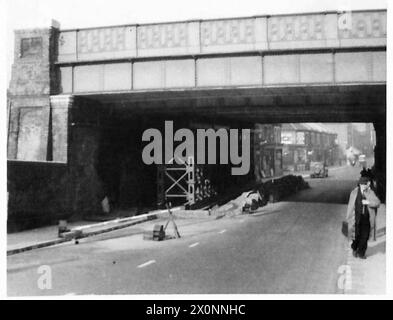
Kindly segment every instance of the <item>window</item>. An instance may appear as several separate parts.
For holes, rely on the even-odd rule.
[[[296,144],[303,145],[305,144],[305,133],[301,131],[299,132],[297,132],[296,135]]]
[[[275,143],[281,143],[281,127],[277,126],[275,127],[274,127]]]
[[[41,56],[42,54],[42,38],[40,37],[36,37],[32,38],[23,38],[21,41],[21,56],[22,58],[31,57]]]

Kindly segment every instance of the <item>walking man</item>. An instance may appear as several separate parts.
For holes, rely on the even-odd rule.
[[[374,226],[374,222],[376,215],[376,209],[380,206],[380,201],[373,191],[370,187],[370,178],[365,176],[364,176],[359,179],[357,187],[351,192],[347,209],[348,237],[352,240],[351,249],[352,247],[354,257],[358,257],[362,259],[366,259],[367,242],[371,234],[373,234],[370,229]]]

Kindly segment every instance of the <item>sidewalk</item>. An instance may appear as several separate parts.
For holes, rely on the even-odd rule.
[[[73,240],[73,237],[62,238],[58,237],[58,225],[54,225],[50,226],[44,227],[24,231],[7,234],[7,255],[11,255],[13,254],[49,246],[55,245]],[[82,230],[84,229],[82,237],[87,237],[120,229],[151,220],[157,218],[157,214],[153,212],[147,216],[143,215],[126,218],[126,221],[119,220],[117,219],[100,223],[88,221],[83,221],[71,222],[67,224],[67,228],[73,230]]]
[[[131,233],[141,233],[140,229],[153,231],[153,225],[158,223],[165,224],[169,216],[165,209],[153,211],[147,214],[119,219],[115,219],[104,222],[97,222],[85,221],[71,222],[67,224],[67,228],[73,230],[83,230],[82,238],[98,235],[112,231],[129,228],[137,224],[144,224],[136,230],[131,231]],[[24,231],[7,234],[7,255],[13,254],[58,244],[73,240],[73,238],[58,238],[58,225],[53,225]],[[180,224],[198,223],[202,221],[208,221],[220,218],[224,214],[221,212],[213,212],[205,210],[190,210],[186,212],[184,210],[173,208],[173,215]]]
[[[37,245],[41,243],[52,241],[58,239],[58,226],[56,225],[44,227],[12,233],[7,234],[7,251],[25,247]],[[90,224],[92,222],[83,221],[78,222],[70,223],[68,225],[69,228]]]
[[[367,258],[366,260],[359,259],[353,257],[349,241],[347,249],[348,259],[347,265],[349,265],[351,272],[351,285],[345,293],[348,294],[386,294],[386,207],[383,203],[378,210],[377,217],[377,241],[369,240],[366,254]]]

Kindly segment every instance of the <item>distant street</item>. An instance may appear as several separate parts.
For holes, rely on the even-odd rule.
[[[356,186],[356,182],[360,176],[361,169],[357,166],[353,167],[351,165],[338,168],[329,168],[329,177],[325,179],[309,179],[307,180],[312,188],[311,189],[292,196],[286,199],[288,201],[321,202],[347,204],[350,191]]]
[[[157,242],[142,240],[142,234],[136,234],[137,226],[80,241],[80,245],[68,244],[28,252],[8,257],[8,295],[142,294],[167,293],[189,294],[194,293],[206,294],[223,293],[338,293],[337,283],[339,266],[346,263],[346,241],[341,232],[341,223],[345,215],[349,193],[356,183],[360,171],[359,167],[346,167],[341,169],[331,170],[327,179],[307,179],[312,188],[301,192],[261,210],[257,214],[223,218],[179,226],[182,239]],[[42,265],[51,266],[52,290],[38,289],[37,281],[40,275],[36,270]]]

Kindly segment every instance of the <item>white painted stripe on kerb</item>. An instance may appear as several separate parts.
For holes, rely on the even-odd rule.
[[[140,265],[139,264],[137,268],[143,268],[149,265],[156,263],[156,262],[155,260],[151,260],[147,262]]]
[[[222,234],[226,232],[225,228],[224,230],[222,230],[219,232],[217,233]]]
[[[135,216],[123,218],[118,218],[116,219],[93,224],[80,226],[78,227],[72,228],[71,231],[83,231],[83,230],[95,227],[100,227],[111,224],[115,224],[127,222],[135,220],[138,220],[150,217],[156,215],[165,214],[163,213],[168,213],[168,209],[164,209],[162,210],[156,210],[151,212],[147,214],[143,214]],[[171,212],[180,211],[182,207],[176,207],[171,209]]]
[[[188,246],[191,248],[195,247],[200,244],[198,243],[200,242],[195,242],[197,243],[194,243]]]

